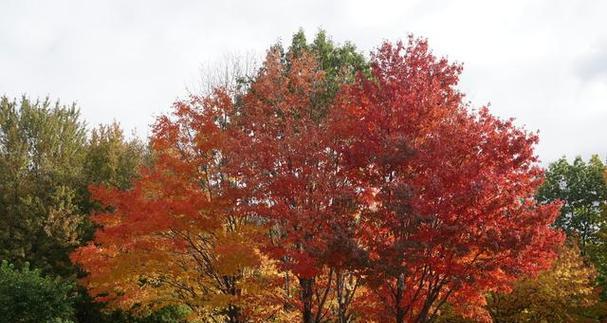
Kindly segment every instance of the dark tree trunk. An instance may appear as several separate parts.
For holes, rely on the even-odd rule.
[[[404,285],[404,276],[402,273],[398,278],[397,282],[395,298],[395,305],[396,309],[395,314],[395,319],[396,323],[404,323],[405,316],[405,312],[401,305],[402,297],[403,299],[404,290],[405,286]]]
[[[314,278],[300,278],[301,296],[300,295],[303,306],[302,313],[303,323],[314,323],[314,318],[312,306],[313,298],[313,294]]]
[[[241,316],[240,310],[237,306],[231,305],[228,308],[227,312],[228,322],[231,323],[244,323],[244,321]]]

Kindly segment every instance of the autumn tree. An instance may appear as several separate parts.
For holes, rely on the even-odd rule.
[[[101,124],[89,130],[86,139],[84,156],[81,171],[81,182],[77,185],[81,198],[78,202],[83,213],[82,221],[80,225],[82,229],[81,240],[83,244],[92,239],[96,227],[90,220],[88,215],[100,209],[100,205],[92,199],[88,189],[89,185],[104,185],[121,189],[130,188],[133,180],[137,177],[139,168],[149,163],[151,158],[147,145],[141,140],[134,136],[129,139],[125,136],[123,130],[117,122],[106,124]],[[79,285],[79,296],[76,300],[75,305],[77,311],[76,316],[78,322],[137,322],[128,311],[103,312],[103,304],[94,302],[83,287]],[[173,313],[171,309],[163,309],[158,315],[165,313]],[[150,313],[149,317],[155,317],[156,313]],[[82,272],[77,271],[77,275],[82,275]]]
[[[240,145],[234,148],[238,158],[231,159],[231,166],[246,189],[246,197],[252,214],[269,222],[273,229],[272,237],[275,243],[267,251],[280,262],[282,269],[293,273],[299,282],[301,309],[304,322],[316,322],[322,318],[325,297],[315,297],[317,276],[323,271],[322,256],[328,248],[328,241],[331,237],[331,219],[337,221],[339,216],[331,202],[332,197],[340,195],[341,183],[330,157],[323,152],[326,137],[314,117],[313,105],[311,99],[317,89],[321,88],[322,72],[317,66],[314,58],[308,53],[302,53],[299,57],[290,57],[290,67],[283,63],[280,52],[275,49],[269,52],[261,71],[251,86],[250,92],[243,97],[243,110],[236,123],[235,136]],[[321,295],[326,295],[328,286]]]
[[[364,252],[354,240],[354,205],[355,189],[343,172],[341,157],[335,154],[333,138],[327,132],[335,94],[340,86],[354,80],[354,74],[365,70],[366,62],[352,45],[335,46],[322,31],[311,44],[307,43],[302,31],[294,36],[292,44],[285,54],[279,45],[272,48],[246,94],[235,104],[238,110],[232,121],[234,146],[229,166],[242,184],[242,192],[252,216],[259,217],[271,225],[271,244],[264,250],[279,262],[281,269],[286,272],[287,293],[291,293],[290,273],[296,278],[299,308],[303,322],[320,322],[336,317],[347,318],[346,307],[351,302],[358,283],[349,270],[355,258],[364,259]],[[335,306],[328,306],[334,297],[338,297]]]
[[[198,319],[234,322],[255,321],[351,322],[357,320],[367,321],[424,322],[433,320],[445,302],[479,320],[490,318],[483,307],[485,292],[506,291],[517,278],[549,268],[562,237],[550,226],[558,212],[559,203],[538,204],[533,195],[544,177],[532,149],[538,137],[514,126],[513,121],[494,118],[486,108],[471,110],[456,87],[461,67],[433,57],[425,41],[410,40],[408,44],[384,44],[368,63],[350,47],[335,46],[322,33],[309,45],[300,32],[286,51],[278,44],[269,50],[257,73],[234,89],[220,86],[204,96],[195,96],[176,103],[174,115],[159,118],[151,139],[154,161],[127,190],[93,186],[94,195],[107,209],[93,217],[100,227],[93,243],[76,251],[71,258],[90,273],[83,281],[92,295],[116,308],[151,308],[169,304],[186,304]]]
[[[580,250],[575,241],[568,241],[559,252],[558,258],[550,269],[541,273],[536,277],[525,277],[516,282],[511,293],[491,293],[488,297],[487,307],[495,323],[504,322],[599,322],[591,316],[592,308],[598,304],[598,292],[595,281],[596,271],[580,254]]]
[[[184,304],[190,307],[195,318],[202,319],[211,317],[229,322],[242,322],[254,319],[262,321],[273,318],[277,309],[270,306],[276,296],[270,287],[275,283],[271,264],[259,252],[255,238],[258,228],[249,218],[240,215],[236,198],[232,193],[236,184],[222,170],[224,163],[222,159],[225,137],[222,120],[222,101],[229,100],[225,93],[218,91],[215,95],[201,100],[194,98],[190,101],[177,103],[174,118],[161,117],[156,124],[151,142],[155,160],[152,167],[143,171],[130,190],[123,191],[102,186],[93,189],[94,197],[110,208],[106,212],[95,215],[94,220],[104,228],[97,232],[93,244],[79,249],[71,258],[90,273],[84,280],[92,295],[116,308],[158,308],[165,305]],[[257,302],[269,302],[269,306],[260,306]]]
[[[492,116],[486,108],[471,111],[456,87],[461,67],[435,57],[430,51],[425,41],[410,38],[408,43],[383,44],[373,56],[371,64],[371,79],[362,78],[352,86],[346,87],[337,99],[339,106],[331,126],[342,143],[338,152],[347,163],[343,171],[359,189],[360,205],[358,235],[370,258],[368,283],[376,293],[375,312],[378,321],[412,322],[431,321],[445,302],[450,301],[456,308],[480,319],[489,319],[482,308],[485,292],[493,290],[507,290],[509,285],[523,274],[532,274],[549,267],[562,236],[550,227],[558,213],[558,203],[540,204],[533,197],[542,180],[542,172],[532,151],[538,137],[516,127],[511,120],[501,120]]]

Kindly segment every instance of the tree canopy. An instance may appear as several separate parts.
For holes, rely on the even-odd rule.
[[[462,67],[432,55],[425,40],[410,38],[407,43],[384,43],[365,64],[360,56],[351,57],[353,46],[334,46],[322,32],[310,45],[299,32],[286,53],[279,45],[270,48],[260,68],[238,92],[220,86],[207,96],[195,96],[175,103],[173,115],[158,118],[151,139],[154,161],[127,190],[103,185],[92,188],[93,195],[104,207],[93,218],[100,227],[93,242],[73,253],[72,259],[90,273],[83,281],[93,296],[117,308],[154,307],[183,303],[192,310],[191,319],[206,320],[211,318],[228,322],[301,320],[306,323],[334,320],[347,323],[353,320],[425,322],[433,320],[445,303],[481,321],[490,319],[483,305],[485,292],[506,291],[517,278],[549,269],[564,237],[550,226],[558,215],[559,202],[538,203],[534,196],[542,180],[542,171],[532,150],[538,137],[490,114],[488,109],[470,110],[456,86]]]

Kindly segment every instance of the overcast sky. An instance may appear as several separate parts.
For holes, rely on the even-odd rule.
[[[46,1],[0,0],[0,95],[17,97],[25,93],[32,97],[50,97],[66,103],[76,101],[89,126],[117,120],[128,130],[145,137],[154,117],[169,110],[172,102],[197,85],[202,70],[219,62],[227,55],[262,55],[267,47],[279,40],[287,41],[302,26],[310,39],[319,28],[325,29],[336,42],[353,41],[363,53],[368,53],[385,40],[405,39],[409,33],[428,38],[435,53],[464,64],[461,87],[474,107],[490,103],[492,112],[502,117],[513,117],[528,130],[540,130],[540,143],[536,151],[545,164],[563,155],[569,156],[598,154],[604,159],[607,153],[607,1],[426,1],[286,1]]]

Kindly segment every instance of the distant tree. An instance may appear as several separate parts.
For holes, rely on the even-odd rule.
[[[7,322],[39,323],[43,322],[54,323],[65,323],[72,322],[74,318],[73,299],[74,285],[66,282],[59,278],[52,278],[41,274],[40,270],[32,270],[26,262],[20,271],[6,261],[2,261],[0,265],[0,320]]]
[[[599,299],[595,281],[596,271],[592,265],[587,263],[581,255],[576,242],[570,241],[561,250],[557,260],[550,269],[535,277],[524,278],[515,283],[511,293],[491,293],[487,298],[487,307],[495,323],[508,322],[598,322],[597,318],[592,315],[592,311],[596,311]]]
[[[593,262],[599,272],[598,279],[603,289],[602,296],[604,300],[607,296],[607,182],[604,175],[606,170],[605,166],[598,156],[594,154],[588,162],[584,162],[581,157],[576,157],[571,164],[564,157],[549,165],[544,184],[540,187],[537,198],[542,202],[547,203],[557,200],[565,202],[555,225],[563,229],[571,237],[578,239],[582,254]]]
[[[117,122],[106,125],[100,125],[92,130],[88,141],[86,155],[84,161],[84,175],[87,184],[93,184],[97,185],[101,184],[122,189],[126,189],[130,187],[134,178],[137,177],[139,168],[145,163],[149,161],[149,156],[146,145],[136,137],[130,140],[126,139],[122,130]]]
[[[555,162],[550,164],[546,172],[546,178],[538,193],[538,200],[545,202],[560,200],[564,202],[560,215],[554,224],[563,229],[571,236],[578,236],[582,253],[587,253],[587,246],[597,242],[597,234],[607,223],[607,218],[603,212],[607,201],[607,183],[604,178],[605,166],[598,156],[594,155],[586,164],[581,157],[576,157],[571,165],[564,157]]]
[[[311,54],[315,59],[323,75],[318,81],[322,83],[316,90],[311,100],[313,107],[314,117],[317,122],[326,116],[328,110],[333,99],[342,85],[352,83],[357,75],[361,74],[366,76],[370,76],[370,68],[368,60],[364,55],[360,53],[354,44],[347,42],[341,44],[337,44],[328,36],[324,30],[320,30],[315,36],[311,43],[308,43],[304,32],[301,28],[298,32],[293,35],[291,44],[287,51],[283,57],[288,67],[292,66],[292,61],[305,54]]]
[[[69,273],[71,267],[67,254],[79,241],[83,216],[81,205],[84,189],[82,174],[83,163],[86,153],[86,134],[84,123],[80,121],[78,109],[74,106],[66,106],[51,102],[47,99],[42,101],[31,101],[24,96],[19,102],[2,97],[0,101],[0,258],[9,259],[17,265],[29,262],[37,268],[63,275]]]

